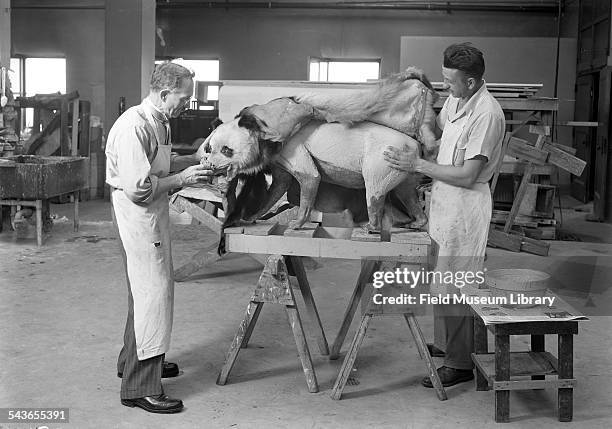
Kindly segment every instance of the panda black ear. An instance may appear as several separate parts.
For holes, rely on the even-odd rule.
[[[255,115],[251,113],[245,112],[240,118],[238,122],[238,126],[243,127],[252,132],[257,133],[259,140],[275,141],[276,142],[281,140],[281,136],[274,130],[268,127],[267,123],[262,119]]]
[[[249,113],[245,113],[241,115],[238,124],[238,126],[245,128],[250,131],[254,132],[258,132],[258,133],[262,131],[262,126],[267,127],[266,123],[255,116]]]
[[[236,119],[246,114],[248,114],[249,110],[255,106],[257,106],[258,105],[254,104],[253,105],[245,107],[241,110],[240,111],[234,118],[235,119]]]
[[[223,124],[223,121],[219,118],[218,117],[211,121],[210,126],[211,130],[215,130],[218,127]]]

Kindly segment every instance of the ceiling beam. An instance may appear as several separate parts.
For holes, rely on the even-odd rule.
[[[213,8],[230,9],[238,8],[247,9],[323,9],[368,10],[390,10],[441,11],[447,12],[460,11],[520,12],[556,14],[560,0],[520,1],[487,1],[479,0],[453,1],[425,1],[413,0],[391,1],[283,1],[209,1],[195,0],[191,1],[179,0],[157,0],[157,9]]]

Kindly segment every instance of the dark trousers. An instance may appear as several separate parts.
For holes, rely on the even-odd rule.
[[[470,354],[474,351],[473,346],[473,318],[469,306],[464,304],[448,304],[446,305],[434,305],[434,345],[440,349],[445,351],[445,356],[444,365],[451,368],[468,370],[474,367]]]
[[[159,355],[143,360],[138,360],[135,334],[134,327],[134,302],[127,270],[127,259],[119,233],[113,210],[113,220],[121,251],[127,284],[128,294],[128,312],[124,334],[124,343],[119,355],[117,365],[117,371],[123,373],[120,395],[121,399],[133,399],[148,396],[156,396],[162,394],[163,390],[161,382],[162,368],[164,358],[164,354]]]

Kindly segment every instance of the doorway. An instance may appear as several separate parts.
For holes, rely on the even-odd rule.
[[[596,149],[596,133],[594,128],[590,127],[575,127],[573,131],[573,140],[577,151],[576,156],[588,163],[580,177],[571,176],[571,195],[575,198],[585,203],[593,200],[594,195]],[[597,122],[599,86],[599,72],[578,75],[576,82],[576,89],[574,121]]]

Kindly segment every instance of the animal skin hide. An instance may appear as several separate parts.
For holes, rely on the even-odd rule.
[[[369,121],[392,128],[414,137],[425,146],[428,151],[433,151],[437,146],[434,130],[436,117],[433,107],[439,96],[421,70],[414,67],[410,67],[403,72],[393,75],[383,80],[373,89],[362,91],[347,97],[331,97],[321,94],[306,94],[296,97],[296,101],[313,107],[315,118],[330,122],[354,123],[364,121]]]
[[[393,201],[403,220],[412,219],[411,227],[420,228],[427,222],[416,195],[417,177],[413,174],[398,172],[387,164],[382,153],[388,145],[403,150],[421,150],[421,146],[430,149],[435,148],[434,128],[435,118],[433,107],[436,95],[426,78],[418,71],[413,69],[384,81],[372,90],[334,100],[305,95],[295,98],[280,98],[265,104],[247,107],[232,121],[217,127],[206,140],[205,146],[210,152],[206,160],[216,171],[225,171],[229,181],[226,208],[226,226],[242,220],[250,221],[261,218],[287,190],[290,199],[295,198],[295,189],[299,186],[299,207],[298,218],[289,224],[290,228],[298,228],[309,219],[310,211],[314,208],[324,211],[351,211],[358,220],[365,211],[369,222],[366,228],[370,231],[380,231],[383,207]],[[266,173],[272,176],[271,183],[264,179]],[[321,122],[320,118],[343,122]]]

